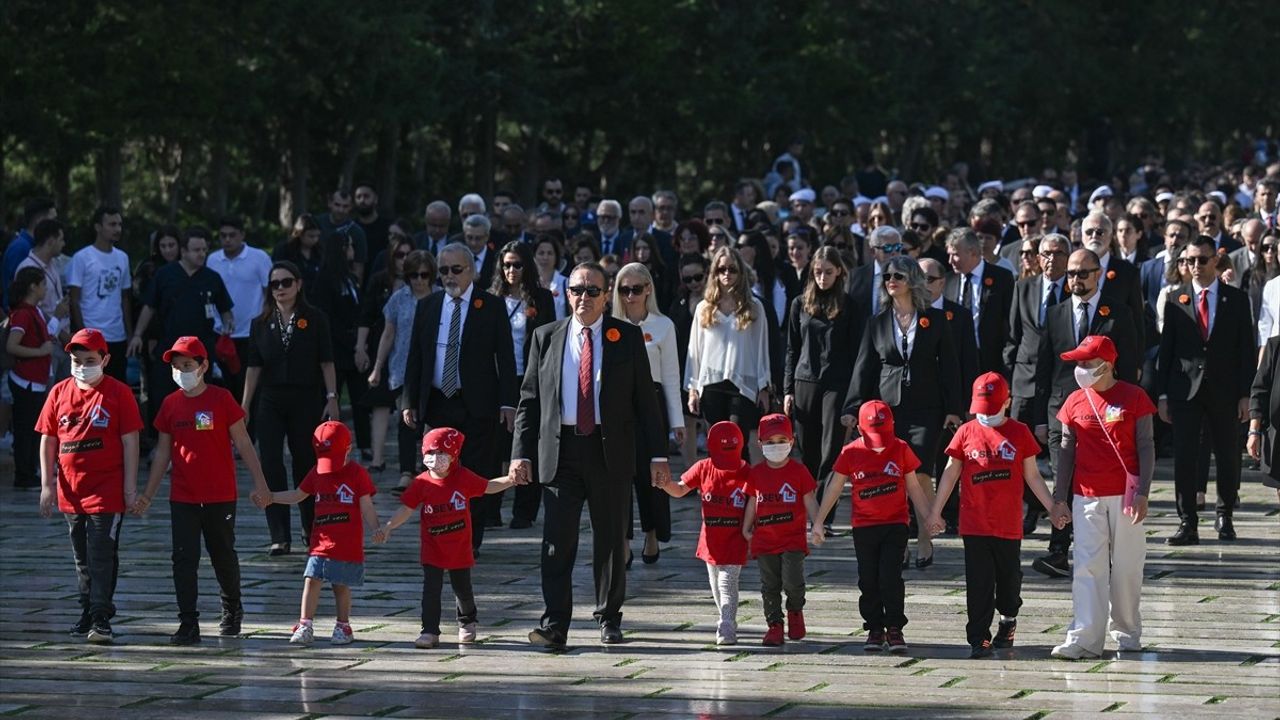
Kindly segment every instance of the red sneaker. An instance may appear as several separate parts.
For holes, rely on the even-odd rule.
[[[762,645],[767,646],[780,646],[784,644],[784,631],[782,623],[773,623],[768,626],[768,629],[762,640]]]
[[[787,616],[787,637],[792,640],[802,640],[806,635],[806,628],[803,613],[802,611],[788,611]]]

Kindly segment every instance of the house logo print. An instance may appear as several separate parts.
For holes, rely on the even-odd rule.
[[[1016,456],[1016,451],[1013,445],[1008,440],[1004,440],[997,449],[997,452],[1002,460],[1009,461],[1013,461]]]
[[[793,488],[785,482],[780,489],[780,493],[784,502],[789,503],[794,503],[796,500],[796,494]]]
[[[466,499],[461,492],[455,491],[451,497],[450,502],[453,508],[453,509],[461,511],[466,509]]]
[[[337,488],[336,494],[340,503],[345,504],[354,504],[354,492],[344,483]]]
[[[893,477],[897,477],[901,476],[901,470],[899,466],[896,462],[890,461],[885,465],[883,472],[884,475]]]
[[[745,507],[746,502],[746,498],[745,494],[741,488],[735,488],[732,492],[730,496],[732,507],[739,508]]]

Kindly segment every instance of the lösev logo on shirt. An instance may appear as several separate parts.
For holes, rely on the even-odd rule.
[[[716,495],[709,492],[703,494],[702,500],[705,504],[729,506],[736,508],[745,508],[746,500],[745,494],[741,488],[735,488],[729,496],[720,495]]]
[[[972,460],[991,459],[997,458],[1007,461],[1013,461],[1016,457],[1016,449],[1008,440],[1004,440],[995,449],[983,448],[977,448],[969,450],[967,454],[968,458]]]
[[[435,504],[424,504],[422,507],[422,512],[429,515],[436,513],[463,511],[467,509],[466,497],[461,492],[455,491],[448,502]]]
[[[796,503],[796,493],[789,483],[784,483],[777,493],[757,493],[757,502],[771,502]]]
[[[195,429],[199,431],[214,430],[214,416],[213,411],[203,410],[195,412]]]
[[[898,464],[893,461],[889,461],[884,468],[883,474],[890,477],[900,477],[902,473]]]
[[[861,489],[858,492],[859,498],[865,500],[881,496],[894,493],[898,486],[897,480]]]
[[[316,497],[317,501],[324,502],[335,502],[341,504],[354,504],[355,500],[355,495],[350,487],[343,483],[332,493],[319,493]]]

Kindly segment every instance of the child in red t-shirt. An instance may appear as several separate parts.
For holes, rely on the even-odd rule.
[[[673,497],[681,497],[692,491],[697,492],[701,500],[702,524],[696,556],[706,563],[712,592],[720,617],[716,633],[716,644],[721,646],[736,645],[739,578],[747,559],[748,544],[743,528],[748,495],[746,485],[748,467],[741,457],[744,440],[740,428],[734,422],[722,421],[711,426],[707,436],[708,458],[694,463],[682,476],[679,483],[667,482],[660,487]]]
[[[26,267],[17,272],[9,288],[10,313],[4,340],[6,351],[14,362],[5,379],[13,399],[12,431],[13,437],[14,488],[35,490],[41,486],[38,474],[40,435],[35,426],[48,393],[52,352],[59,322],[58,318],[48,318],[38,306],[46,297],[47,281],[43,270],[37,267]]]
[[[806,633],[803,612],[805,600],[804,559],[808,552],[806,519],[822,528],[817,519],[816,482],[805,466],[790,457],[794,436],[790,420],[783,414],[770,414],[760,420],[758,434],[764,457],[762,462],[750,468],[748,479],[748,502],[743,524],[743,534],[750,544],[752,556],[757,560],[761,578],[763,607],[768,628],[761,644],[768,646],[783,645],[782,590],[786,590],[787,636],[794,640],[802,639]]]
[[[114,641],[109,620],[116,614],[113,599],[119,567],[118,545],[124,511],[135,501],[138,458],[138,435],[143,423],[130,387],[103,372],[111,358],[105,338],[97,329],[85,328],[74,334],[65,347],[71,358],[71,377],[56,384],[50,392],[35,427],[42,436],[40,444],[42,488],[39,507],[42,517],[50,517],[56,504],[68,522],[78,578],[82,616],[70,632],[99,644]]]
[[[1040,446],[1028,426],[1004,415],[1010,405],[1008,384],[1002,376],[991,371],[975,379],[970,410],[977,418],[960,426],[945,452],[950,458],[943,472],[927,524],[931,533],[938,534],[946,527],[940,514],[952,491],[960,483],[960,534],[964,543],[968,621],[966,631],[972,658],[989,657],[992,648],[1010,648],[1014,644],[1022,574],[1020,567],[1021,520],[1024,483],[1048,510],[1054,503],[1035,462]],[[993,642],[990,627],[995,611],[1000,612],[1000,622]],[[1055,525],[1064,519],[1053,513]]]
[[[824,491],[819,516],[824,517],[834,506],[846,481],[851,481],[851,525],[858,565],[859,607],[868,635],[863,651],[876,652],[886,648],[891,652],[905,652],[908,647],[902,632],[907,620],[905,613],[905,590],[901,570],[908,539],[908,498],[919,508],[928,507],[923,490],[918,484],[915,471],[921,463],[908,444],[895,436],[893,415],[890,407],[881,401],[869,401],[860,406],[858,427],[861,437],[845,446],[835,462],[832,475]],[[820,546],[825,538],[821,528],[816,528],[812,538],[813,543]]]
[[[208,354],[202,342],[194,336],[179,337],[171,348],[163,353],[162,360],[172,366],[172,375],[179,388],[164,399],[153,423],[159,435],[147,485],[130,510],[137,516],[147,511],[171,462],[171,486],[170,495],[173,577],[179,612],[180,628],[169,638],[172,645],[187,645],[201,642],[198,618],[198,572],[202,537],[221,590],[220,636],[238,636],[243,617],[238,556],[235,549],[235,524],[238,493],[233,446],[238,450],[254,482],[253,496],[257,504],[264,504],[269,492],[255,449],[245,427],[243,410],[228,390],[206,384],[204,379],[209,367]]]
[[[336,621],[331,642],[339,645],[352,643],[353,635],[349,621],[351,606],[351,587],[362,587],[364,571],[364,527],[377,527],[378,520],[372,497],[377,492],[368,474],[358,463],[348,461],[351,442],[350,432],[342,422],[327,421],[316,427],[312,442],[317,460],[315,468],[308,473],[298,488],[290,491],[270,493],[270,502],[293,505],[310,496],[315,496],[315,513],[310,540],[310,556],[304,572],[305,578],[300,620],[294,627],[289,643],[309,646],[314,641],[313,618],[318,606],[320,592],[325,581],[330,583],[335,597]]]
[[[401,494],[402,507],[374,535],[374,543],[385,543],[391,531],[404,523],[420,508],[420,560],[424,571],[421,630],[414,646],[424,649],[435,647],[439,641],[443,576],[447,570],[456,599],[459,644],[475,643],[477,635],[477,611],[471,581],[471,569],[476,563],[471,541],[470,499],[504,491],[514,484],[506,477],[491,479],[483,478],[460,464],[459,460],[465,436],[455,428],[441,427],[429,431],[424,437],[422,447],[425,471]]]

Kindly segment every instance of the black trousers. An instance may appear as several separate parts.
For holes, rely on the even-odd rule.
[[[656,538],[659,542],[669,542],[671,537],[670,496],[663,490],[653,487],[650,470],[652,459],[637,443],[636,469],[633,478],[634,503],[639,513],[642,532],[647,533],[654,530]],[[666,396],[660,383],[654,384],[661,419],[662,437],[667,437],[670,431],[666,408]],[[634,513],[628,512],[627,540],[634,537]]]
[[[417,429],[409,427],[399,420],[399,413],[393,412],[397,418],[395,424],[397,428],[397,457],[401,473],[418,474],[418,461],[421,456],[421,445],[422,433]]]
[[[1196,496],[1199,486],[1197,470],[1201,461],[1201,428],[1207,426],[1216,463],[1217,515],[1231,516],[1237,504],[1240,481],[1240,428],[1235,400],[1230,394],[1203,385],[1196,397],[1189,401],[1169,400],[1169,410],[1172,422],[1174,443],[1174,475],[1178,514],[1183,521],[1195,523],[1198,519]]]
[[[749,439],[751,432],[757,431],[758,417],[758,409],[754,401],[743,396],[729,380],[711,385],[705,386],[700,396],[700,406],[702,417],[706,420],[708,427],[720,421],[730,421],[738,425],[742,432],[744,440]],[[744,460],[749,460],[748,443],[744,441],[742,454]]]
[[[39,461],[40,434],[34,429],[47,396],[47,391],[33,391],[19,386],[11,379],[6,379],[13,397],[12,433],[13,437],[14,487],[40,487]]]
[[[113,599],[118,579],[119,557],[118,550],[123,514],[65,514],[72,547],[78,582],[79,603],[83,612],[95,617],[111,618],[116,614],[116,608]]]
[[[492,478],[498,474],[499,462],[494,450],[494,446],[499,419],[499,408],[494,408],[492,414],[485,417],[476,417],[469,413],[464,398],[465,390],[460,391],[450,398],[446,398],[438,389],[432,388],[425,417],[420,419],[424,430],[440,427],[451,427],[462,432],[465,437],[461,457],[462,465],[485,478]],[[472,500],[470,508],[472,527],[472,545],[475,550],[481,547],[485,533],[484,521],[493,511],[492,507],[501,500],[495,496],[485,495]]]
[[[235,501],[217,503],[199,504],[170,501],[171,520],[173,579],[181,623],[198,621],[198,571],[200,562],[202,538],[220,588],[221,606],[223,614],[242,615],[240,566],[235,548],[235,522],[237,505]]]
[[[883,630],[888,627],[901,628],[907,624],[905,613],[905,585],[902,578],[901,565],[908,538],[908,526],[904,524],[889,524],[853,528],[853,537],[858,564],[859,608],[866,630]]]
[[[834,390],[825,390],[817,383],[796,379],[792,415],[797,443],[802,462],[817,481],[820,503],[835,461],[842,447],[845,430],[839,421],[844,392]],[[824,524],[832,524],[838,501],[824,520]]]
[[[579,546],[579,528],[583,503],[587,504],[592,530],[592,567],[596,600],[593,616],[598,623],[620,624],[626,587],[625,553],[626,547],[625,533],[632,489],[630,478],[619,477],[607,470],[599,430],[587,436],[577,436],[574,426],[561,426],[557,476],[544,486],[544,518],[541,560],[541,581],[546,610],[542,618],[542,627],[567,635],[573,612],[573,571]]]
[[[513,520],[524,520],[531,523],[537,518],[541,504],[542,496],[542,488],[537,475],[538,462],[536,456],[530,458],[532,476],[530,484],[515,487],[513,493],[512,516]],[[497,430],[499,438],[496,452],[499,459],[505,459],[510,457],[513,438],[512,433],[508,432],[504,426],[500,425]],[[523,376],[520,380],[522,385]]]
[[[244,379],[246,371],[250,340],[246,338],[233,339],[237,355],[241,363],[240,373],[230,373],[225,364],[219,363],[222,369],[224,386],[239,403],[243,398]],[[260,393],[253,398],[248,422],[246,429],[251,440],[255,438],[254,430],[257,417],[257,409]]]
[[[477,609],[474,598],[470,568],[446,570],[430,565],[423,565],[424,572],[421,623],[422,632],[439,635],[442,609],[442,601],[441,597],[444,575],[447,571],[456,601],[457,622],[460,626],[475,622],[477,618]]]
[[[1020,595],[1022,576],[1020,561],[1020,540],[983,536],[963,536],[966,579],[966,593],[968,620],[966,627],[967,642],[972,646],[991,639],[991,624],[996,611],[1006,617],[1016,617],[1023,601]]]
[[[123,340],[118,342],[107,342],[108,352],[111,357],[111,359],[104,371],[108,375],[128,385],[127,372],[128,363],[127,360],[127,350],[128,340]]]
[[[371,408],[360,401],[368,390],[367,372],[361,372],[352,367],[347,369],[336,371],[336,391],[340,398],[345,385],[353,418],[355,447],[359,449],[371,449]]]
[[[270,490],[274,492],[287,491],[290,486],[284,463],[284,447],[287,441],[291,457],[292,473],[292,487],[296,488],[315,465],[315,457],[311,442],[312,434],[321,421],[323,406],[320,388],[313,386],[268,386],[261,389],[257,425],[260,459],[266,481]],[[289,543],[291,536],[291,511],[288,505],[272,504],[265,511],[272,543]],[[314,513],[314,499],[309,497],[299,503],[299,513],[302,525],[302,540],[308,544]]]

